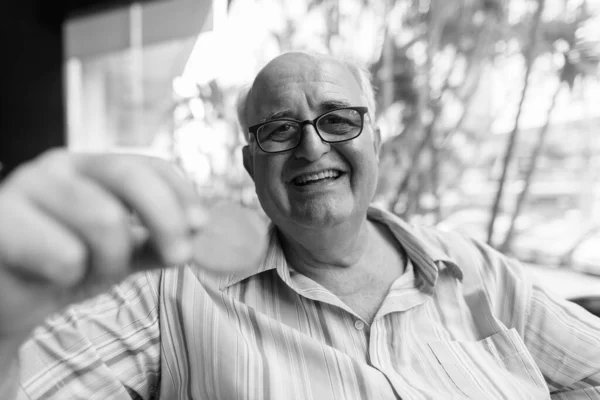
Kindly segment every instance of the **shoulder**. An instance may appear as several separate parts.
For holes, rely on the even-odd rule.
[[[452,262],[462,273],[462,279],[460,285],[460,293],[470,308],[474,315],[492,315],[508,327],[514,327],[523,332],[533,291],[533,279],[526,266],[514,259],[506,256],[484,243],[458,233],[440,231],[435,229],[423,227],[415,227],[415,234],[420,236],[423,241],[436,248],[441,249],[448,259],[445,263]]]
[[[373,206],[369,211],[371,217],[385,222],[392,229],[396,231],[398,239],[404,246],[414,244],[440,267],[444,265],[452,264],[462,272],[463,290],[468,291],[477,291],[484,290],[494,297],[498,295],[507,289],[524,290],[530,283],[529,276],[526,268],[517,261],[501,253],[485,243],[455,232],[444,231],[431,227],[408,223],[389,212]]]
[[[505,255],[483,242],[455,232],[449,232],[427,227],[415,227],[415,234],[429,245],[441,251],[463,271],[465,285],[483,285],[489,290],[504,289],[508,286],[515,286],[521,282],[528,283],[529,275],[525,266],[515,259]]]
[[[401,243],[405,245],[414,243],[417,247],[434,261],[445,261],[452,262],[458,266],[462,266],[468,270],[473,268],[498,265],[508,261],[506,257],[486,244],[455,232],[445,231],[419,224],[410,224],[399,217],[381,208],[371,207],[369,211],[369,217],[386,223]]]

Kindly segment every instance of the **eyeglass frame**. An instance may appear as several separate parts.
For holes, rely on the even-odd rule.
[[[304,128],[305,125],[312,125],[315,131],[319,137],[324,143],[333,144],[341,143],[353,140],[360,136],[364,128],[364,117],[368,112],[368,107],[364,106],[357,106],[355,107],[343,107],[330,110],[322,114],[311,120],[310,119],[302,121],[290,118],[279,118],[263,122],[249,127],[248,130],[253,136],[257,144],[262,151],[269,154],[275,154],[290,151],[298,147],[302,141]],[[354,137],[337,141],[329,141],[323,138],[317,126],[317,121],[330,113],[342,110],[353,110],[358,112],[361,118],[361,127],[359,132]],[[266,151],[261,145],[257,135],[260,128],[270,123],[277,122],[281,122],[286,121],[297,123],[299,126],[299,133],[301,137],[296,145],[288,149],[276,151]]]

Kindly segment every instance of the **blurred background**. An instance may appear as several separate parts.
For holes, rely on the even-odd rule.
[[[382,130],[384,141],[376,202],[411,222],[464,232],[527,264],[538,276],[569,299],[600,292],[600,0],[170,0],[154,1],[98,0],[50,2],[24,0],[3,11],[3,37],[11,73],[3,74],[1,172],[4,176],[21,162],[52,146],[65,145],[76,151],[107,151],[150,154],[173,161],[188,175],[207,204],[227,198],[259,210],[252,183],[242,168],[240,149],[245,143],[234,116],[236,94],[271,58],[287,50],[310,50],[342,56],[364,65],[371,72],[377,95],[376,118]]]

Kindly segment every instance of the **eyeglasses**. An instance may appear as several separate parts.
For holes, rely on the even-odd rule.
[[[279,119],[262,123],[249,127],[249,132],[253,134],[259,146],[264,152],[271,153],[278,153],[291,150],[295,148],[300,144],[302,137],[302,133],[304,125],[312,125],[323,142],[330,143],[338,143],[348,141],[354,139],[360,135],[362,131],[364,123],[364,116],[368,111],[367,107],[348,107],[329,111],[319,116],[313,120],[300,121],[292,119]]]

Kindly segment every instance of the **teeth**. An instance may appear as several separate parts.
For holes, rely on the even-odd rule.
[[[337,178],[340,174],[340,172],[335,170],[326,170],[318,173],[308,174],[297,177],[294,179],[294,183],[302,185],[312,181],[315,181],[328,178]]]

